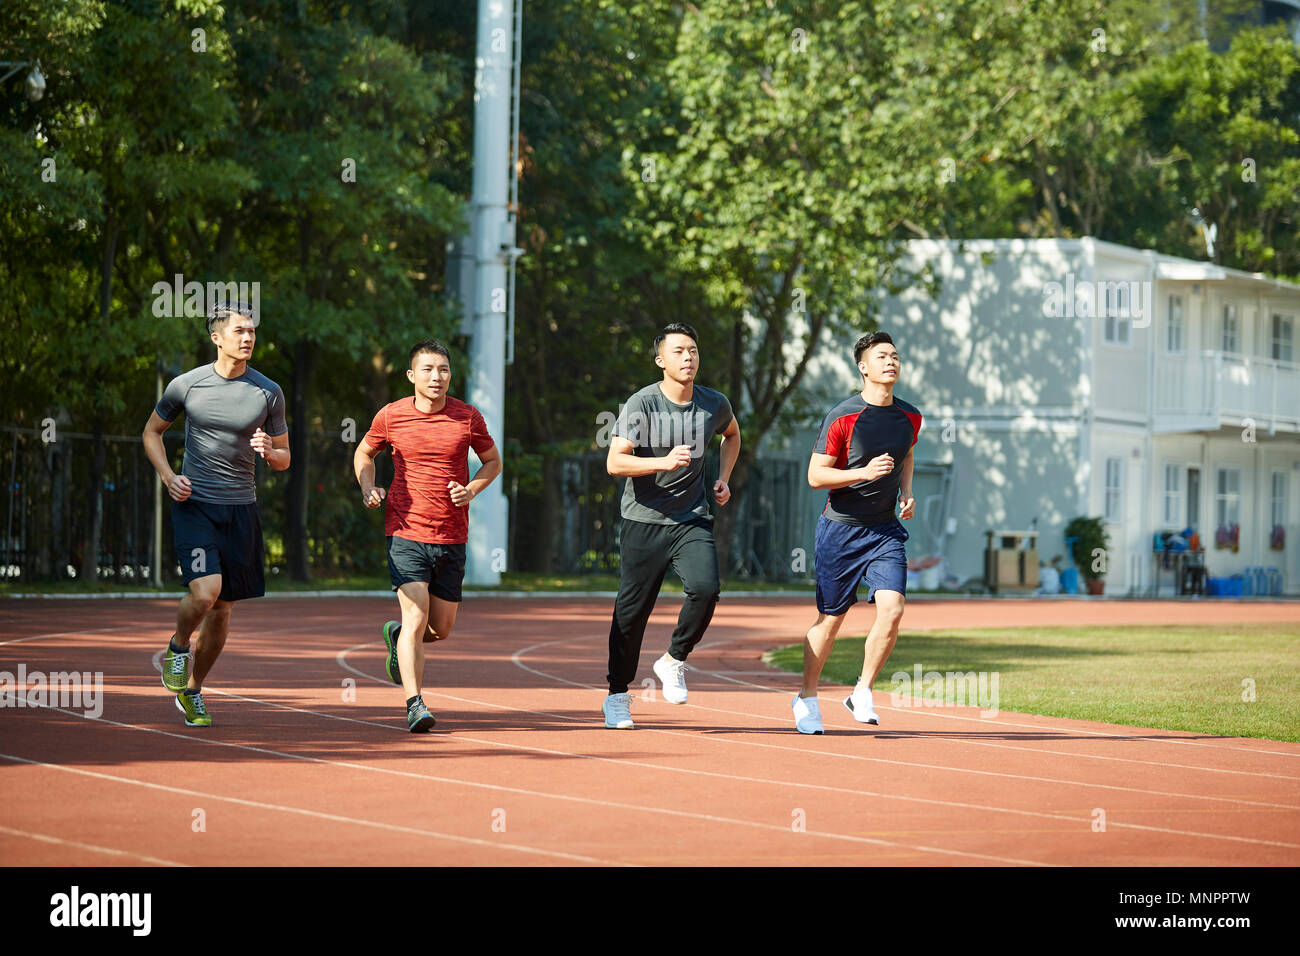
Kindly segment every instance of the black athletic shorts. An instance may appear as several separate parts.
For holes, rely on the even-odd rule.
[[[396,590],[403,584],[413,582],[427,582],[432,595],[443,600],[456,603],[461,602],[466,555],[464,543],[452,544],[434,544],[411,541],[397,536],[389,536],[388,541],[388,562],[392,589]]]
[[[256,502],[231,505],[197,501],[172,502],[173,537],[176,556],[185,583],[213,574],[220,574],[222,578],[220,601],[233,601],[264,596],[265,591],[264,572],[264,548],[258,508]]]

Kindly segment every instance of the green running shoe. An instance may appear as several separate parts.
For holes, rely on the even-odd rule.
[[[388,650],[388,655],[386,663],[386,670],[391,681],[398,686],[402,683],[397,653],[397,641],[400,628],[399,622],[389,621],[383,625],[381,632]]]
[[[197,691],[192,692],[184,691],[176,696],[176,704],[185,716],[185,722],[188,726],[197,727],[211,726],[212,721],[205,708],[201,692]]]
[[[422,700],[418,700],[409,707],[407,715],[409,731],[413,733],[429,732],[434,726],[436,722],[434,717],[430,713]]]
[[[191,656],[189,650],[177,653],[172,651],[170,639],[161,661],[162,673],[162,684],[173,693],[179,693],[185,689],[188,681],[188,665]]]

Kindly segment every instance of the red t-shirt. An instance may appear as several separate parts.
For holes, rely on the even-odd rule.
[[[453,505],[447,482],[468,483],[468,448],[481,455],[495,446],[483,418],[476,408],[448,395],[442,410],[426,414],[416,409],[413,395],[384,406],[377,414],[363,440],[376,451],[392,448],[395,475],[386,497],[385,534],[423,543],[444,544],[466,543],[468,534],[468,508]]]

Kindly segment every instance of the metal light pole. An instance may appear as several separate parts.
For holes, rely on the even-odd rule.
[[[475,269],[471,297],[469,402],[481,412],[498,447],[504,442],[504,391],[508,324],[513,315],[513,262],[522,251],[515,248],[515,170],[513,160],[517,142],[518,106],[520,0],[479,0],[475,82],[474,161],[470,207],[471,249]],[[508,504],[501,479],[489,486],[472,504],[472,529],[467,550],[467,583],[496,586],[505,567],[508,543]]]
[[[20,70],[28,66],[33,66],[32,72],[29,74],[26,85],[28,98],[35,103],[42,98],[46,89],[45,78],[41,72],[39,60],[34,61],[0,61],[0,68],[11,67],[9,71],[0,78],[0,82],[4,82]]]

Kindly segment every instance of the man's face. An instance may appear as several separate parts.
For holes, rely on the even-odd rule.
[[[219,354],[225,355],[233,359],[247,361],[251,358],[256,336],[256,326],[250,317],[233,315],[223,322],[215,325],[211,334],[212,340],[217,346]]]
[[[431,401],[437,401],[446,395],[451,376],[449,361],[445,356],[435,352],[421,352],[413,359],[411,367],[407,372],[407,377],[414,385],[417,394]]]
[[[897,351],[894,346],[888,343],[880,343],[861,353],[859,369],[869,383],[895,385],[900,372],[901,364]]]
[[[661,344],[656,359],[656,364],[665,370],[669,378],[680,383],[692,382],[699,372],[699,351],[694,339],[682,333],[674,333],[667,336]]]

